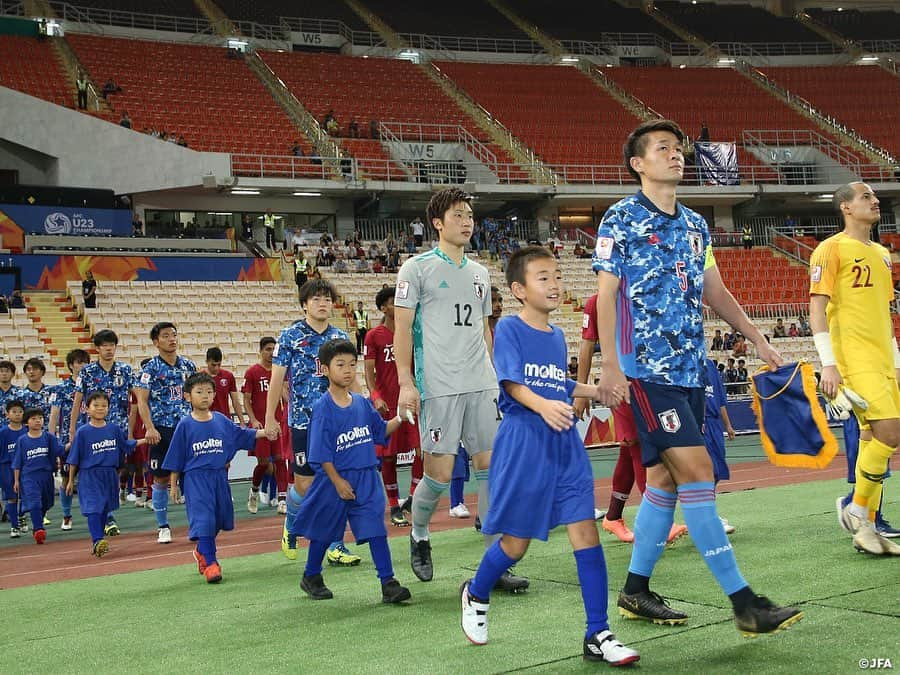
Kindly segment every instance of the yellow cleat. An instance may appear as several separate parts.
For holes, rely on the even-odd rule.
[[[360,564],[361,560],[360,556],[352,554],[342,543],[334,548],[329,550],[327,554],[327,558],[329,565],[336,566],[355,566]]]
[[[294,546],[290,547],[290,540],[291,538],[285,525],[283,529],[283,533],[281,541],[281,549],[283,553],[288,560],[296,560],[297,558],[296,538],[294,538]]]

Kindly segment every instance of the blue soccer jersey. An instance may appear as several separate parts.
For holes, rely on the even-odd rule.
[[[14,400],[22,400],[22,388],[14,385],[5,391],[0,388],[0,415],[2,415],[2,420],[0,420],[0,424],[7,425],[6,414],[6,408],[7,402]]]
[[[322,373],[318,355],[320,347],[327,342],[338,339],[349,340],[346,332],[330,325],[321,333],[316,332],[305,320],[300,320],[283,330],[279,336],[273,356],[273,364],[287,368],[286,380],[289,384],[290,396],[288,411],[288,423],[292,428],[304,429],[308,427],[312,408],[328,388],[328,380]]]
[[[642,192],[621,200],[608,209],[598,229],[597,243],[593,256],[593,271],[611,273],[620,279],[617,307],[617,350],[623,372],[629,377],[661,384],[696,388],[703,387],[706,354],[703,330],[702,302],[704,270],[715,265],[707,225],[703,217],[678,203],[675,216],[661,212]]]
[[[42,432],[39,437],[33,438],[26,433],[20,436],[16,443],[16,448],[12,464],[14,469],[20,470],[23,477],[45,472],[49,474],[56,468],[56,460],[63,455],[63,450],[56,437],[48,432]]]
[[[96,391],[104,391],[109,397],[109,412],[107,416],[107,422],[119,426],[127,435],[129,400],[130,390],[135,386],[135,374],[131,366],[119,361],[115,361],[109,371],[105,370],[99,362],[93,362],[84,366],[75,382],[75,389],[81,392],[85,403],[90,394]]]
[[[174,365],[170,365],[161,356],[155,356],[141,369],[134,386],[149,391],[149,405],[153,426],[174,428],[184,416],[191,412],[191,406],[183,397],[183,384],[188,377],[197,372],[196,366],[191,360],[178,356]]]
[[[64,446],[70,441],[70,424],[75,388],[75,383],[72,378],[68,378],[54,388],[50,398],[51,407],[59,407],[58,435],[59,442]],[[84,423],[85,419],[84,415],[80,415],[77,422],[79,426]]]
[[[41,388],[36,391],[26,386],[21,389],[21,395],[20,399],[23,403],[25,411],[32,408],[37,408],[42,411],[44,420],[44,428],[46,429],[49,423],[51,403],[51,397],[55,388],[42,383]]]
[[[122,465],[127,454],[131,454],[136,446],[136,442],[127,440],[125,433],[116,425],[107,423],[100,428],[88,423],[79,427],[76,433],[66,460],[68,464],[78,466],[80,470],[85,470],[100,467],[107,467],[116,468]]]
[[[571,399],[577,382],[567,377],[566,363],[567,349],[564,335],[561,329],[551,325],[549,331],[542,331],[530,326],[517,316],[501,318],[496,327],[494,338],[494,362],[500,387],[499,408],[504,414],[517,413],[537,414],[522,405],[506,392],[503,382],[508,382],[525,385],[534,393],[546,399],[567,401]]]
[[[24,424],[20,429],[14,430],[7,426],[0,430],[0,464],[7,464],[11,465],[16,449],[16,443],[21,436],[27,432]]]
[[[714,361],[706,359],[706,373],[707,381],[705,386],[706,398],[706,409],[705,414],[706,418],[717,419],[721,417],[721,407],[726,405],[727,398],[722,378]]]
[[[196,420],[190,415],[183,418],[177,425],[163,464],[164,470],[182,473],[195,470],[223,470],[240,449],[254,448],[256,440],[256,429],[242,428],[220,413],[213,411],[211,420],[202,422]]]
[[[352,401],[348,407],[341,407],[336,404],[329,393],[324,393],[313,407],[309,435],[308,461],[313,468],[318,470],[323,462],[333,463],[337,471],[371,468],[379,465],[374,444],[386,445],[385,433],[387,424],[368,399],[359,394],[351,393]]]

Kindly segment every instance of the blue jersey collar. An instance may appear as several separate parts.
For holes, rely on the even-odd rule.
[[[675,220],[681,216],[681,207],[680,203],[676,202],[676,214],[670,214],[663,211],[657,207],[640,189],[636,194],[636,198],[641,204],[654,213],[671,220]]]

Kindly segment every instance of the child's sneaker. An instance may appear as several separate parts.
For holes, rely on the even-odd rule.
[[[328,564],[334,566],[355,566],[361,564],[361,557],[350,552],[343,543],[341,543],[328,551],[327,556]]]
[[[158,529],[158,544],[167,544],[171,543],[172,539],[171,529],[167,525]]]
[[[277,504],[276,513],[279,515],[287,515],[287,507],[286,500],[279,500]]]
[[[106,539],[101,539],[93,544],[92,551],[92,555],[101,558],[109,551],[109,545]]]
[[[396,579],[392,578],[382,583],[382,602],[388,604],[394,604],[403,602],[411,599],[411,594],[408,588],[401,586]]]
[[[296,536],[292,538],[287,529],[286,524],[283,527],[283,532],[281,542],[281,549],[283,553],[288,560],[297,560]]]
[[[147,504],[147,500],[145,497],[141,496],[137,497],[134,503],[134,507],[139,508],[144,508]]]
[[[137,497],[134,492],[129,492],[126,496],[126,501],[132,503],[136,501]]]
[[[61,526],[61,530],[68,531],[72,530],[72,516],[64,516]]]
[[[119,501],[120,505],[124,505],[126,502],[126,491],[123,489],[119,491]]]
[[[207,567],[207,564],[205,558],[199,551],[196,547],[192,552],[194,558],[198,565],[198,570],[200,574],[204,574]]]
[[[222,580],[222,574],[220,566],[217,562],[213,562],[204,569],[203,573],[208,584],[217,583]]]
[[[460,503],[449,510],[449,516],[452,518],[466,519],[472,517],[470,512],[464,503]]]
[[[485,645],[488,640],[487,612],[490,604],[475,601],[469,592],[471,579],[464,582],[460,588],[461,608],[461,625],[466,638],[475,645]]]
[[[45,516],[44,514],[42,521],[42,523],[45,528],[53,523],[52,522],[46,515]]]
[[[325,585],[321,574],[317,574],[310,577],[302,576],[300,587],[308,596],[314,600],[318,600],[333,599],[333,594]]]
[[[269,507],[270,503],[270,498],[268,492],[263,491],[259,491],[258,496],[258,500],[261,505]]]
[[[46,530],[42,528],[33,532],[33,537],[36,543],[40,545],[44,543],[46,539]]]
[[[22,535],[21,534],[20,528],[12,527],[11,526],[10,533],[10,538],[18,538]]]
[[[115,520],[107,523],[104,529],[104,532],[107,537],[112,537],[120,535],[120,530]]]
[[[30,528],[29,527],[29,518],[27,513],[21,514],[19,519],[20,521],[20,526],[19,528],[22,533],[28,533]]]
[[[584,661],[606,662],[613,666],[622,666],[639,661],[640,657],[638,652],[627,647],[618,640],[613,633],[608,630],[603,630],[584,640],[583,647],[583,657]]]

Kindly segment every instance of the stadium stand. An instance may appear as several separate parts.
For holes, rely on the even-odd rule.
[[[300,139],[307,155],[312,152],[311,146],[241,59],[228,59],[224,49],[204,46],[118,39],[70,33],[66,38],[94,80],[101,83],[111,76],[124,92],[110,96],[109,101],[116,112],[128,111],[136,131],[144,131],[150,128],[185,137],[189,147],[205,151],[287,156],[295,139]],[[307,161],[306,165],[311,175],[320,174],[320,169]]]
[[[556,166],[571,164],[619,165],[621,161],[619,142],[640,121],[574,67],[450,62],[440,62],[438,66],[549,164]]]
[[[186,17],[199,17],[203,16],[195,3],[190,0],[155,0],[151,6],[140,0],[78,0],[74,4],[79,7],[91,8],[119,12],[145,13],[152,10],[153,14]]]
[[[823,38],[790,17],[778,17],[762,8],[745,4],[734,4],[722,5],[706,2],[695,4],[680,3],[674,0],[663,0],[655,3],[656,7],[675,21],[697,35],[711,42],[786,42],[823,42]]]
[[[74,107],[74,84],[67,81],[62,68],[49,42],[27,37],[8,35],[0,35],[0,85],[67,107]]]
[[[368,26],[342,1],[314,0],[306,0],[302,3],[288,3],[277,0],[217,0],[216,4],[232,19],[255,22],[268,25],[281,25],[281,17],[293,17],[314,18],[318,20],[334,20],[341,21],[353,30],[369,30]]]
[[[870,40],[888,40],[895,41],[900,39],[900,15],[895,11],[885,10],[881,11],[875,10],[861,11],[844,7],[841,12],[831,9],[808,8],[806,12],[815,20],[824,24],[843,36],[857,41]]]
[[[440,36],[484,36],[496,38],[520,39],[530,38],[484,0],[458,0],[452,4],[452,11],[436,11],[433,5],[413,0],[366,0],[363,4],[370,10],[381,18],[397,33],[413,33]]]
[[[600,39],[602,33],[653,33],[665,40],[678,41],[679,37],[638,9],[624,7],[614,0],[597,0],[587,3],[576,0],[516,0],[514,7],[517,13],[557,39],[595,42]]]
[[[806,99],[824,113],[831,115],[843,124],[857,131],[868,140],[900,157],[900,142],[893,127],[897,111],[900,107],[900,80],[879,67],[861,66],[805,66],[801,67],[773,67],[763,69],[768,76],[790,91]]]

